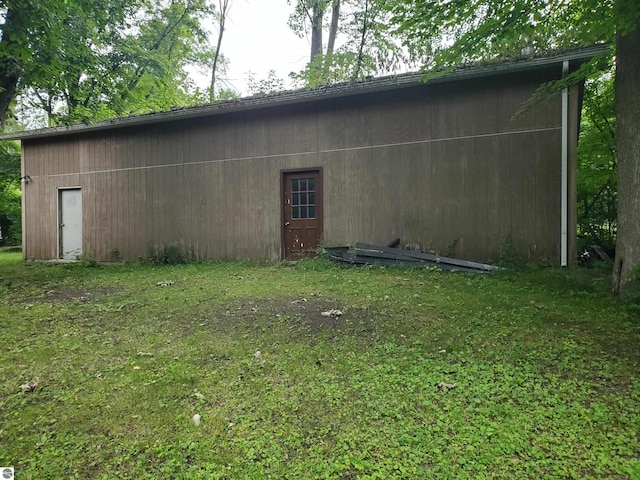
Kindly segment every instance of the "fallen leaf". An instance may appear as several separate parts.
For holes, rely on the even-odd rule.
[[[324,317],[331,317],[335,318],[343,315],[343,313],[341,310],[335,309],[334,309],[326,311],[320,313]]]

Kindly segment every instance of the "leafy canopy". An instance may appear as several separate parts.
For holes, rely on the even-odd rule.
[[[17,92],[23,91],[23,104],[45,112],[50,125],[97,121],[116,116],[167,109],[205,101],[206,97],[189,78],[189,67],[210,65],[213,57],[204,25],[215,15],[214,6],[207,0],[45,0],[36,3],[23,0],[0,1],[0,33],[0,90],[4,76],[8,79],[7,66],[11,60],[13,72],[19,79]]]
[[[21,237],[21,203],[20,178],[20,155],[18,143],[5,141],[0,143],[0,229],[2,233],[2,239],[0,239],[0,245],[13,244],[19,244]]]
[[[325,48],[320,48],[317,53],[312,52],[312,59],[302,71],[289,75],[298,86],[309,88],[346,81],[360,80],[366,77],[401,70],[410,64],[410,60],[397,35],[392,31],[389,11],[385,8],[386,0],[343,0],[339,1],[298,0],[289,21],[289,26],[293,32],[302,37],[314,31],[313,14],[319,15],[322,19],[318,28],[329,32],[329,40]],[[339,15],[334,18],[336,4],[339,8]],[[333,21],[329,24],[329,12]],[[332,36],[338,38],[333,43]]]
[[[639,12],[632,10],[633,0],[620,0],[614,9],[614,0],[563,0],[551,2],[542,0],[464,0],[424,2],[420,0],[400,0],[388,3],[397,32],[406,38],[406,43],[410,50],[426,56],[427,66],[445,67],[469,61],[476,61],[508,56],[520,56],[523,51],[531,53],[555,49],[561,49],[603,42],[614,43],[616,30],[628,30],[633,26]]]

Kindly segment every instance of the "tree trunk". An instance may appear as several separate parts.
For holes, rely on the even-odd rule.
[[[4,130],[7,115],[12,101],[16,95],[19,81],[22,71],[22,64],[17,59],[10,57],[5,57],[0,60],[0,131]]]
[[[362,67],[363,59],[364,48],[368,27],[369,1],[365,0],[365,8],[361,36],[356,67],[353,74],[352,79],[357,80],[360,74],[360,71]]]
[[[216,49],[212,69],[209,97],[210,102],[213,102],[215,98],[215,90],[216,72],[221,50],[221,44],[225,28],[226,20],[230,5],[229,4],[229,0],[220,0],[219,5],[220,8],[218,25],[219,31]]]
[[[616,295],[632,282],[632,272],[639,274],[640,262],[640,96],[637,89],[640,84],[640,26],[636,24],[630,32],[618,32],[616,40],[616,76],[615,80],[616,102],[618,166],[618,209],[617,240],[612,287]]]
[[[327,49],[327,56],[331,56],[334,52],[335,42],[337,35],[338,27],[339,23],[340,7],[340,0],[335,0],[333,5],[332,14],[331,24],[328,42]]]
[[[323,33],[323,24],[324,6],[320,0],[316,0],[313,5],[311,21],[311,26],[312,30],[311,35],[311,47],[310,62],[312,63],[317,56],[322,55],[323,47],[322,43]]]
[[[0,56],[0,131],[3,131],[10,106],[17,92],[19,81],[23,71],[23,66],[22,61],[10,55]],[[12,35],[19,22],[16,18],[20,15],[20,12],[9,8],[5,16],[5,22],[2,28],[2,52],[10,52],[16,43],[12,40]]]

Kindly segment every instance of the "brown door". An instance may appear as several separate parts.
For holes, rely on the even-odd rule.
[[[320,169],[319,170],[301,171],[283,172],[283,179],[283,257],[287,259],[315,256],[316,250],[320,245],[322,240],[322,214],[322,178]]]

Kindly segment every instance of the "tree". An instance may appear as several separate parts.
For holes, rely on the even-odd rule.
[[[390,4],[398,34],[403,35],[408,49],[427,47],[431,57],[426,67],[439,69],[450,68],[460,63],[565,47],[608,42],[614,47],[616,58],[615,80],[617,135],[618,199],[617,245],[612,287],[615,293],[629,285],[640,266],[640,98],[635,90],[640,82],[640,11],[635,0],[567,0],[563,2],[549,2],[545,0],[465,0],[445,2],[424,2],[420,0],[398,0]],[[582,73],[593,72],[593,62],[582,69]]]
[[[211,79],[209,93],[209,101],[213,102],[215,98],[215,85],[218,66],[222,58],[221,51],[221,46],[227,18],[231,7],[231,0],[219,0],[218,7],[218,36],[213,59],[211,73]]]
[[[344,81],[353,81],[382,72],[392,71],[405,65],[407,61],[401,45],[393,36],[388,24],[389,12],[384,8],[385,0],[322,0],[298,0],[289,21],[290,28],[301,37],[310,31],[311,41],[310,61],[304,70],[290,75],[298,83],[309,88]],[[330,13],[330,21],[328,42],[325,50],[322,39],[325,22]],[[335,47],[340,37],[340,47]]]
[[[21,237],[21,201],[20,178],[20,159],[19,146],[14,142],[5,141],[0,143],[0,230],[2,234],[0,241],[0,245],[15,244],[19,244]]]
[[[638,96],[637,87],[640,83],[640,23],[638,19],[638,8],[629,1],[627,6],[621,1],[617,1],[619,15],[627,13],[629,17],[635,16],[635,24],[626,28],[621,20],[616,36],[616,77],[615,81],[618,165],[618,213],[616,251],[613,279],[613,289],[616,294],[634,279],[637,281],[640,277],[640,96]],[[622,10],[626,6],[629,10]]]
[[[391,29],[389,15],[382,0],[350,0],[350,14],[342,25],[341,32],[346,39],[340,50],[341,54],[354,54],[354,60],[349,80],[357,80],[367,76],[382,73],[387,73],[410,66],[411,64],[397,37]]]
[[[187,105],[204,99],[189,85],[186,69],[188,65],[206,65],[210,50],[207,41],[207,34],[202,26],[203,21],[214,12],[206,0],[165,0],[146,7],[141,21],[135,25],[135,30],[113,46],[111,57],[116,74],[112,79],[118,94],[108,97],[111,108],[119,115],[166,110],[174,107]]]
[[[615,242],[615,233],[617,225],[617,165],[614,84],[612,72],[608,72],[600,77],[586,80],[578,147],[577,205],[578,211],[578,233],[587,246],[595,243],[611,250]]]
[[[5,124],[10,107],[18,91],[20,81],[26,68],[44,51],[57,48],[60,38],[55,34],[59,29],[60,25],[59,18],[64,9],[65,0],[45,0],[38,2],[26,0],[0,0],[0,16],[4,21],[0,26],[0,130],[4,129]],[[43,70],[42,75],[47,74]]]
[[[189,80],[186,67],[190,65],[210,65],[210,48],[202,25],[215,11],[206,0],[59,0],[0,0],[1,37],[0,44],[0,120],[4,121],[17,94],[22,90],[33,106],[46,112],[51,125],[103,120],[115,116],[159,110],[205,101],[204,97]]]
[[[42,33],[48,40],[39,50],[33,50],[29,62],[25,63],[20,80],[21,89],[29,92],[30,103],[46,112],[49,125],[94,120],[115,115],[105,104],[105,94],[115,70],[108,60],[113,51],[112,45],[120,39],[120,32],[128,27],[127,17],[131,15],[130,6],[134,3],[121,0],[76,0],[66,2],[64,7],[52,13],[51,29]]]
[[[323,39],[323,32],[324,18],[326,13],[331,9],[331,19],[328,44],[326,53],[329,57],[334,51],[338,29],[341,5],[341,0],[295,0],[294,12],[289,19],[289,26],[295,33],[302,37],[306,33],[307,25],[307,21],[311,31],[311,41],[310,58],[309,63],[313,65],[315,60],[324,54]]]
[[[276,75],[275,70],[270,70],[266,78],[264,79],[256,79],[255,75],[251,72],[248,73],[247,78],[247,87],[252,96],[265,96],[280,91],[284,90],[284,81]]]

